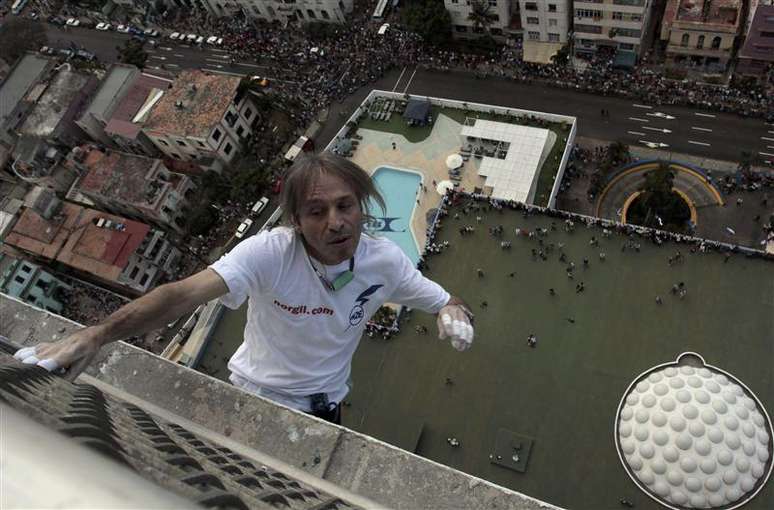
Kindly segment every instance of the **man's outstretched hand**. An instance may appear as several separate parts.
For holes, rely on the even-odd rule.
[[[32,364],[43,367],[50,372],[63,372],[66,379],[72,382],[91,362],[102,346],[95,328],[91,327],[80,330],[59,341],[52,343],[44,342],[31,347],[25,347],[17,351],[13,356],[24,364]]]
[[[437,319],[440,340],[441,339],[449,338],[453,347],[459,351],[464,351],[471,347],[474,336],[474,331],[471,321],[473,315],[464,304],[448,304],[440,310]]]

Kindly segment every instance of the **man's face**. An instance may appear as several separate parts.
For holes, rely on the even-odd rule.
[[[338,177],[323,172],[311,187],[300,208],[296,221],[312,256],[326,265],[335,265],[351,258],[354,254],[360,238],[363,215],[358,199],[350,185]]]

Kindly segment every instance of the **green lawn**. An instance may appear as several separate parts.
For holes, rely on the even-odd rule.
[[[417,454],[565,508],[599,510],[620,508],[618,498],[625,497],[639,509],[661,508],[636,488],[619,463],[613,440],[613,425],[616,408],[629,383],[646,368],[673,360],[684,351],[697,351],[709,363],[731,372],[752,389],[770,412],[774,409],[774,312],[774,263],[737,254],[725,264],[721,255],[690,253],[688,245],[666,244],[660,247],[640,239],[641,251],[621,251],[624,236],[601,239],[601,229],[578,226],[573,234],[562,231],[562,221],[543,216],[524,218],[521,212],[487,212],[479,225],[472,214],[455,221],[452,210],[439,237],[452,243],[447,252],[430,258],[428,275],[470,303],[476,314],[476,338],[472,350],[461,354],[436,337],[435,318],[417,311],[391,341],[364,337],[353,362],[354,388],[344,415],[345,426],[411,449],[419,436]],[[517,473],[489,463],[497,430],[504,429],[535,439],[526,473]],[[564,243],[566,256],[577,265],[575,279],[570,281],[556,251],[545,261],[532,259],[531,248],[539,249],[537,239],[515,238],[513,228],[549,227],[553,220],[559,228],[549,234],[544,243]],[[774,483],[770,483],[745,509],[774,509]],[[506,228],[504,239],[513,241],[513,249],[503,252],[486,227],[500,224]],[[668,291],[678,281],[685,282],[689,293],[682,301]],[[678,248],[687,260],[671,268],[666,261]],[[460,238],[458,228],[466,223],[476,226],[475,234]],[[536,334],[539,343],[534,350],[526,346],[527,335]],[[414,326],[427,325],[430,335],[416,335]],[[453,449],[446,438],[455,436],[462,445]],[[599,248],[588,245],[592,235],[601,241]],[[578,295],[574,287],[583,280],[586,290]],[[476,266],[484,269],[485,278],[476,277]],[[589,258],[590,268],[583,270],[583,257]],[[606,252],[606,262],[599,262],[599,252]],[[654,302],[657,295],[663,298],[663,306]],[[547,289],[554,288],[558,295],[551,297]]]

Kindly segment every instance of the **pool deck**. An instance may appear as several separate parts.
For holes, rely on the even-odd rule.
[[[414,209],[411,226],[421,254],[425,245],[427,224],[427,212],[439,205],[442,197],[432,184],[433,179],[437,182],[449,180],[448,169],[445,162],[448,155],[459,152],[461,124],[442,114],[436,120],[431,135],[424,141],[417,143],[410,142],[401,135],[360,128],[357,132],[363,138],[351,159],[371,174],[380,167],[385,166],[417,172],[423,176],[423,183],[427,188],[427,192],[418,194],[419,205]],[[482,187],[485,179],[477,175],[480,160],[471,157],[462,167],[462,178],[460,188],[471,191],[476,187]],[[391,149],[394,141],[397,149]]]

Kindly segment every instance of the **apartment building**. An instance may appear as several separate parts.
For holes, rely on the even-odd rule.
[[[595,53],[601,48],[606,48],[613,52],[628,52],[641,57],[647,49],[645,43],[652,10],[653,0],[575,0],[573,16],[574,50],[577,55]]]
[[[75,160],[75,165],[80,169],[81,177],[73,185],[67,198],[78,202],[78,197],[85,196],[88,200],[87,205],[94,205],[100,209],[139,221],[151,223],[160,228],[182,233],[195,185],[190,177],[169,171],[160,159],[100,149],[93,146],[86,146],[81,148],[80,156]]]
[[[145,224],[78,205],[59,201],[54,198],[44,210],[37,207],[24,207],[19,218],[3,240],[2,248],[4,252],[22,253],[40,262],[71,273],[81,278],[125,294],[135,296],[145,293],[161,281],[174,279],[180,251],[170,243],[166,234]]]
[[[736,74],[743,76],[750,76],[758,78],[764,81],[774,81],[774,4],[758,4],[756,9],[750,15],[751,21],[744,43],[738,54],[738,62],[736,68]]]
[[[457,38],[472,38],[479,37],[487,32],[492,36],[499,40],[520,35],[522,31],[522,25],[520,15],[520,6],[518,0],[444,0],[444,4],[451,17],[453,35]],[[476,26],[469,18],[475,7],[477,1],[481,3],[483,7],[488,7],[488,12],[491,18],[489,26],[485,28]]]
[[[175,160],[191,162],[206,170],[221,172],[230,165],[253,132],[252,125],[257,116],[257,109],[252,100],[252,92],[237,93],[241,78],[228,75],[212,74],[197,70],[187,70],[180,73],[169,89],[150,107],[150,111],[142,129],[149,139],[164,155]]]
[[[568,34],[571,20],[572,6],[570,0],[533,0],[527,1],[521,0],[520,5],[521,23],[524,32],[523,39],[523,53],[525,62],[550,63],[552,56],[568,42]]]
[[[16,258],[8,254],[0,253],[0,292],[18,299],[36,307],[55,313],[61,313],[64,307],[65,293],[73,288],[46,270],[42,266],[23,259]]]
[[[741,0],[668,0],[665,10],[660,36],[662,40],[667,42],[666,55],[669,62],[693,67],[706,72],[725,72],[731,59],[734,44],[740,29],[742,6]]]
[[[278,21],[283,23],[294,22],[312,22],[345,23],[346,15],[352,12],[354,5],[354,0],[171,0],[171,3],[184,8],[199,8],[216,17],[228,17],[236,15],[242,15],[249,19],[261,19],[267,21]]]

